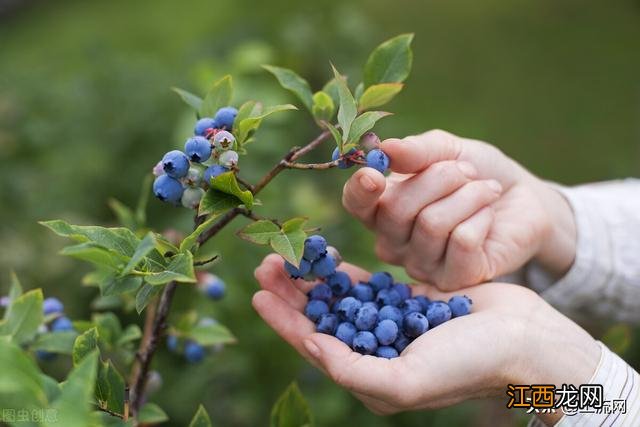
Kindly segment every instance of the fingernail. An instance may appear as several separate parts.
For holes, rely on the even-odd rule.
[[[368,191],[370,192],[374,192],[375,191],[377,187],[375,183],[370,177],[366,175],[362,175],[359,179],[360,184]]]
[[[311,341],[312,340],[306,339],[303,343],[306,349],[312,357],[316,358],[317,360],[320,356],[320,350],[316,344]]]
[[[470,163],[465,161],[461,161],[457,163],[457,166],[462,173],[469,178],[472,178],[476,176],[477,172],[476,168]]]
[[[494,180],[488,180],[487,183],[490,189],[497,193],[503,192],[502,191],[502,186],[498,181]]]

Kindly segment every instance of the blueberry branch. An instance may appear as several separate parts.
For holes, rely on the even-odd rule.
[[[284,162],[284,167],[288,169],[314,170],[325,170],[337,167],[340,160],[328,162],[322,163],[306,163],[288,162]]]

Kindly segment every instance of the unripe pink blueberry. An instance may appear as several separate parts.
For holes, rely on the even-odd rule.
[[[232,168],[236,166],[239,158],[238,153],[232,150],[229,150],[222,153],[219,158],[219,164],[227,168]]]
[[[162,160],[161,160],[153,167],[152,171],[154,176],[158,177],[165,174]]]

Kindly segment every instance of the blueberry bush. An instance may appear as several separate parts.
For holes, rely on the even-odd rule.
[[[377,121],[390,114],[378,109],[400,92],[412,66],[411,34],[402,34],[383,43],[372,52],[364,67],[362,81],[351,89],[346,77],[332,66],[333,76],[320,90],[313,92],[307,81],[289,69],[264,65],[265,70],[274,75],[282,87],[293,93],[321,131],[307,145],[291,147],[261,179],[253,184],[242,178],[241,159],[259,139],[258,128],[273,114],[299,109],[293,104],[265,106],[253,99],[235,107],[231,105],[233,88],[231,75],[217,80],[203,98],[179,88],[172,89],[195,111],[194,133],[186,139],[183,151],[173,150],[165,154],[145,180],[137,206],[133,209],[112,198],[109,204],[122,226],[116,227],[74,225],[62,220],[42,221],[41,225],[73,242],[60,253],[93,265],[93,270],[83,278],[83,285],[94,287],[99,294],[91,319],[71,319],[65,315],[63,292],[45,298],[41,289],[25,290],[13,273],[8,292],[0,301],[3,317],[0,323],[0,364],[3,372],[0,384],[0,407],[14,409],[8,424],[84,426],[155,425],[171,419],[153,400],[153,394],[162,384],[162,374],[152,369],[154,355],[162,348],[195,364],[237,342],[230,329],[198,310],[170,313],[174,295],[193,287],[205,297],[217,301],[225,299],[226,281],[210,272],[222,256],[199,250],[240,215],[252,221],[236,233],[245,241],[268,246],[282,256],[292,276],[312,265],[302,256],[318,246],[305,217],[273,219],[258,215],[264,202],[256,197],[284,169],[318,171],[363,165],[385,172],[390,161],[378,147],[379,140],[372,130]],[[193,210],[194,227],[185,237],[171,229],[161,232],[147,228],[146,211],[151,186],[158,200]],[[294,382],[273,406],[269,424],[280,427],[313,425],[312,414]],[[345,286],[344,278],[333,274],[339,255],[334,248],[321,249],[314,255],[313,272],[322,277],[331,276],[328,285],[335,289]],[[72,367],[62,382],[47,374],[49,362],[68,357]],[[301,158],[312,151],[326,147],[328,155],[325,163],[303,163]],[[202,406],[190,422],[194,426],[213,425]],[[113,309],[140,316],[141,321],[124,325]],[[383,322],[378,326],[381,343],[391,340]],[[330,319],[318,325],[331,333],[337,333]]]

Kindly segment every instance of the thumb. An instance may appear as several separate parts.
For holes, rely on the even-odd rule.
[[[462,149],[461,139],[453,134],[439,130],[431,130],[420,135],[414,136],[409,136],[403,139],[394,138],[385,140],[381,144],[381,149],[390,157],[390,168],[395,172],[407,174],[412,173],[418,173],[424,170],[434,163],[447,160],[455,160],[460,156]]]

